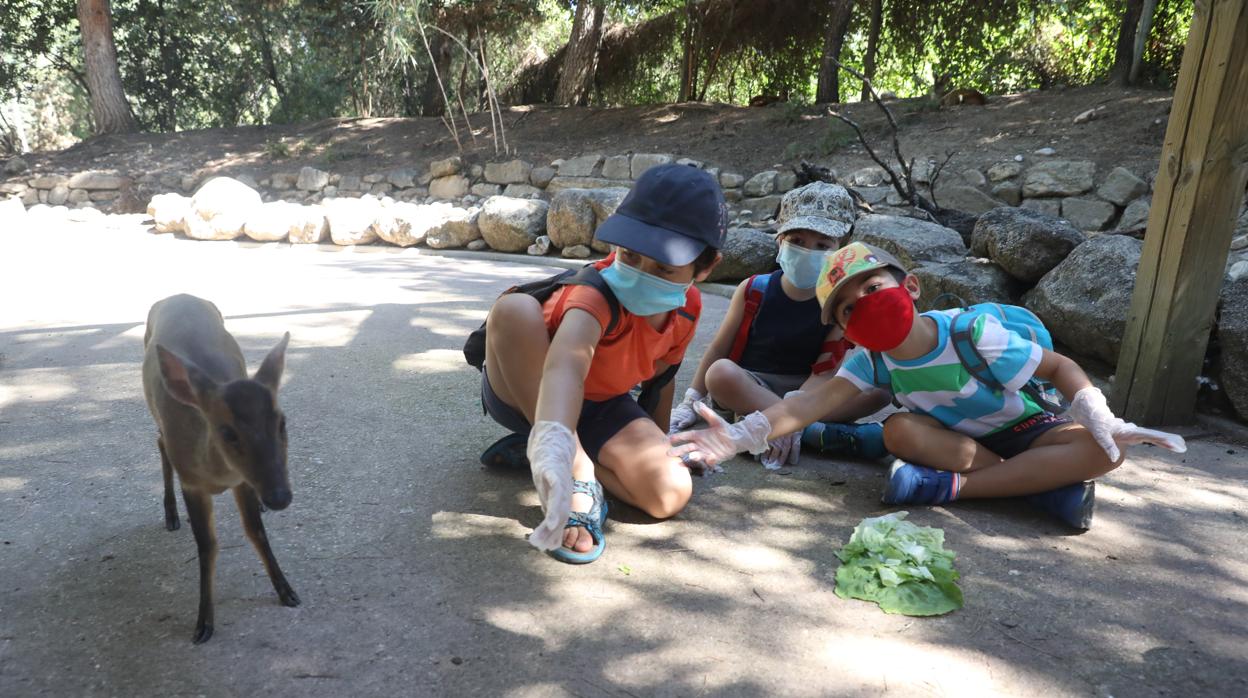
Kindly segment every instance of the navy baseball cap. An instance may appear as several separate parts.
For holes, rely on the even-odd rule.
[[[727,208],[721,188],[710,174],[689,165],[665,164],[646,170],[638,179],[615,213],[606,219],[594,234],[597,240],[629,249],[666,265],[681,266],[691,263],[708,247],[719,249],[724,245],[727,231]]]

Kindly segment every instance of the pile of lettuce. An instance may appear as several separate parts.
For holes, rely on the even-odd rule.
[[[960,575],[953,567],[955,552],[944,549],[944,532],[939,529],[919,526],[903,520],[909,513],[902,511],[879,517],[864,519],[855,529],[849,541],[837,554],[843,564],[837,571],[835,592],[838,596],[876,602],[884,612],[914,616],[927,616],[944,614],[963,607],[963,595],[956,582]]]

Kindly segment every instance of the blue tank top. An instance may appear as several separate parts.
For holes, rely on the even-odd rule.
[[[795,302],[785,294],[781,284],[782,271],[778,270],[770,275],[762,302],[751,326],[746,345],[739,362],[742,367],[752,371],[782,375],[808,375],[821,352],[829,327],[821,322],[818,298]]]

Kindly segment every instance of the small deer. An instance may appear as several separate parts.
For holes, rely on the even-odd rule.
[[[232,488],[246,534],[259,554],[282,605],[295,608],[301,601],[282,573],[269,544],[261,518],[262,506],[275,510],[285,509],[293,499],[287,473],[287,421],[276,400],[289,333],[270,351],[255,374],[248,379],[244,357],[235,339],[226,331],[221,313],[213,303],[184,293],[164,299],[151,306],[144,340],[143,383],[145,398],[157,426],[163,474],[165,527],[170,531],[180,528],[172,477],[176,470],[198,551],[200,578],[200,600],[193,642],[198,645],[212,638],[214,621],[213,582],[217,551],[212,496]]]

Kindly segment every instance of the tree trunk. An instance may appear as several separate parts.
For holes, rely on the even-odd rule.
[[[872,0],[867,48],[864,58],[863,72],[866,77],[873,82],[875,76],[877,52],[882,20],[882,8],[883,0]],[[867,101],[870,97],[870,90],[864,82],[861,95],[861,101]]]
[[[443,114],[445,107],[439,85],[439,76],[446,75],[450,63],[452,47],[449,40],[442,33],[434,31],[429,34],[429,50],[431,61],[425,75],[420,98],[421,112],[423,116],[435,116]]]
[[[555,103],[563,105],[586,106],[592,88],[603,21],[605,0],[577,0],[572,31],[569,41],[560,78],[555,95]]]
[[[84,64],[96,134],[125,133],[137,131],[138,127],[125,97],[118,66],[111,21],[109,0],[78,0],[77,11],[83,46]]]
[[[682,102],[688,101],[692,92],[692,75],[696,61],[696,54],[694,46],[695,40],[694,0],[685,0],[685,19],[682,34],[682,49],[680,82],[677,101]]]
[[[831,0],[834,4],[825,40],[818,76],[816,95],[816,103],[833,103],[840,102],[839,85],[839,71],[833,61],[839,61],[841,51],[854,7],[854,0]]]
[[[1132,59],[1128,80],[1132,84],[1137,82],[1142,65],[1148,37],[1151,32],[1153,18],[1158,4],[1158,0],[1144,0],[1142,11],[1135,37]]]
[[[1125,86],[1129,84],[1136,32],[1142,12],[1144,0],[1127,0],[1116,44],[1115,59],[1110,75],[1110,83]]]

